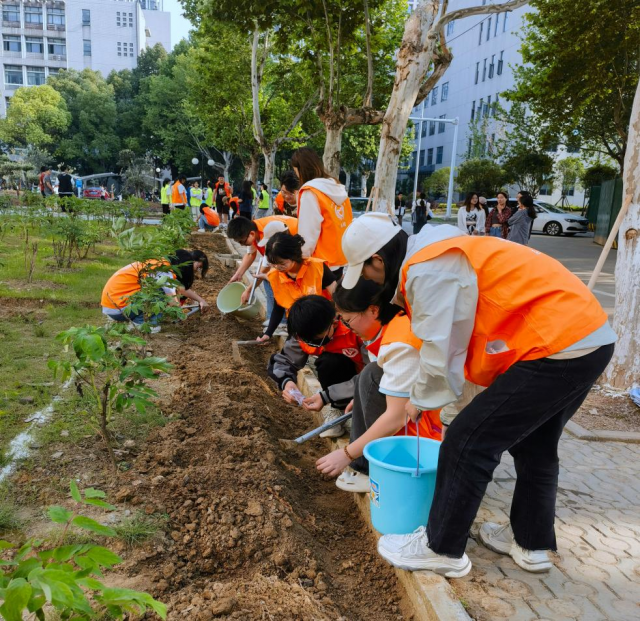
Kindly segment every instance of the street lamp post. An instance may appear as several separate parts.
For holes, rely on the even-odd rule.
[[[409,116],[410,120],[419,122],[419,126],[418,142],[416,156],[416,167],[414,179],[414,202],[416,199],[420,162],[420,154],[422,131],[422,123],[428,121],[452,124],[454,127],[454,137],[453,141],[448,190],[446,215],[447,219],[451,217],[452,201],[454,181],[454,176],[457,148],[457,142],[459,122],[459,118],[450,119],[446,119],[426,117],[419,117]]]

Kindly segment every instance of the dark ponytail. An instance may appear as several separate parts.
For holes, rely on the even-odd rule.
[[[377,306],[379,310],[378,313],[378,320],[383,326],[391,321],[396,314],[402,310],[399,306],[386,302],[380,302],[379,299],[382,287],[371,280],[360,278],[357,284],[351,289],[345,289],[339,284],[333,295],[333,300],[338,312],[343,311],[355,313],[363,313],[371,306]]]
[[[266,246],[266,256],[269,263],[274,264],[284,260],[291,260],[297,263],[302,263],[303,259],[302,248],[305,242],[304,238],[299,235],[292,235],[287,232],[280,232],[273,235],[269,240]]]

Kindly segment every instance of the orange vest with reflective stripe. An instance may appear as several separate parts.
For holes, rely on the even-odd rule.
[[[346,265],[347,261],[342,250],[342,238],[346,229],[353,219],[350,201],[347,197],[342,205],[337,205],[326,195],[317,189],[304,185],[300,190],[298,196],[298,218],[304,218],[304,214],[300,214],[301,197],[304,191],[311,191],[317,198],[323,220],[319,237],[312,256],[326,261],[330,267],[338,267]]]
[[[171,199],[172,204],[182,204],[186,205],[186,194],[184,195],[179,192],[180,187],[184,188],[183,184],[178,181],[172,186]]]
[[[318,356],[325,352],[341,354],[354,361],[358,374],[365,366],[361,351],[362,341],[356,334],[341,322],[338,322],[337,326],[330,341],[322,347],[313,347],[299,340],[299,344],[304,352],[310,355]]]
[[[278,304],[288,311],[295,301],[303,296],[312,295],[323,295],[331,299],[326,292],[322,291],[322,284],[324,268],[324,261],[316,258],[304,259],[302,265],[294,280],[285,273],[272,269],[268,274],[268,278],[273,290],[274,296]]]
[[[400,291],[404,297],[407,313],[411,315],[411,301],[407,299],[405,289],[408,271],[411,266],[434,258],[448,251],[455,250],[463,252],[476,272],[479,293],[475,322],[467,353],[465,372],[468,381],[487,387],[501,374],[518,361],[535,360],[555,354],[584,338],[607,322],[607,316],[595,297],[579,279],[556,260],[531,248],[498,238],[462,236],[429,245],[417,252],[403,265],[400,282]]]
[[[229,183],[225,182],[224,183],[224,188],[225,194],[229,197],[231,197],[231,191]],[[216,182],[214,186],[214,190],[217,196],[217,191],[219,187],[220,183]]]
[[[209,207],[204,207],[202,211],[209,226],[215,227],[219,226],[220,222],[219,216],[214,210]]]
[[[366,348],[377,357],[380,347],[394,343],[404,343],[419,351],[423,342],[412,333],[409,317],[402,312],[393,318],[388,324],[383,327],[380,336]],[[423,411],[419,423],[420,437],[441,440],[442,426],[440,419],[440,409]],[[416,436],[416,424],[409,420],[407,426],[407,435]],[[404,427],[394,435],[401,436],[406,434]]]
[[[171,265],[167,262],[153,261],[149,261],[145,263],[139,262],[135,262],[120,269],[111,276],[103,288],[101,299],[101,306],[113,309],[120,309],[126,306],[129,297],[141,289],[141,274],[148,268],[163,265]]]
[[[237,214],[239,211],[239,198],[237,197],[232,197],[230,198],[229,199],[228,204],[231,210],[232,210]]]
[[[256,225],[258,229],[258,234],[256,239],[254,242],[254,248],[264,256],[265,247],[258,247],[257,245],[259,241],[261,241],[264,235],[263,232],[266,225],[273,221],[279,221],[284,223],[287,227],[291,235],[297,234],[298,230],[298,219],[290,216],[275,215],[273,216],[268,216],[261,218],[259,218],[253,221]]]

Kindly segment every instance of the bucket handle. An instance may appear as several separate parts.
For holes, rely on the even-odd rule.
[[[417,460],[415,477],[419,477],[420,475],[419,471],[420,465],[419,459],[420,455],[420,429],[419,425],[422,415],[422,411],[419,411],[418,416],[415,423],[416,427],[417,443]],[[405,436],[409,435],[408,434],[408,423],[409,417],[407,413],[405,416]]]

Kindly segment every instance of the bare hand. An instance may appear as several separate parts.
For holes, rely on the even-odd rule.
[[[354,400],[352,399],[349,403],[345,409],[345,414],[347,414],[351,412],[353,408],[354,404]]]
[[[266,344],[267,341],[269,341],[270,337],[266,334],[256,338],[256,341],[260,342],[258,343]]]
[[[416,423],[416,422],[420,415],[421,411],[408,401],[405,406],[405,411],[407,415],[408,415],[412,422]]]
[[[237,282],[241,281],[242,277],[243,276],[237,273],[239,272],[236,272],[229,281],[229,283]]]
[[[320,411],[324,406],[324,402],[320,394],[318,393],[310,397],[305,398],[302,405],[304,409],[311,411]]]
[[[200,310],[202,314],[206,313],[210,307],[210,306],[206,301],[202,300],[203,301],[199,302]]]
[[[290,393],[291,390],[298,390],[297,386],[292,380],[286,383],[282,392],[282,396],[285,401],[290,404],[297,405],[298,403],[294,397]]]
[[[247,304],[251,295],[251,289],[248,288],[242,293],[241,298],[241,303],[243,306]]]
[[[324,474],[335,477],[341,474],[351,461],[347,456],[343,449],[338,449],[324,456],[317,460],[316,465],[317,469]]]

